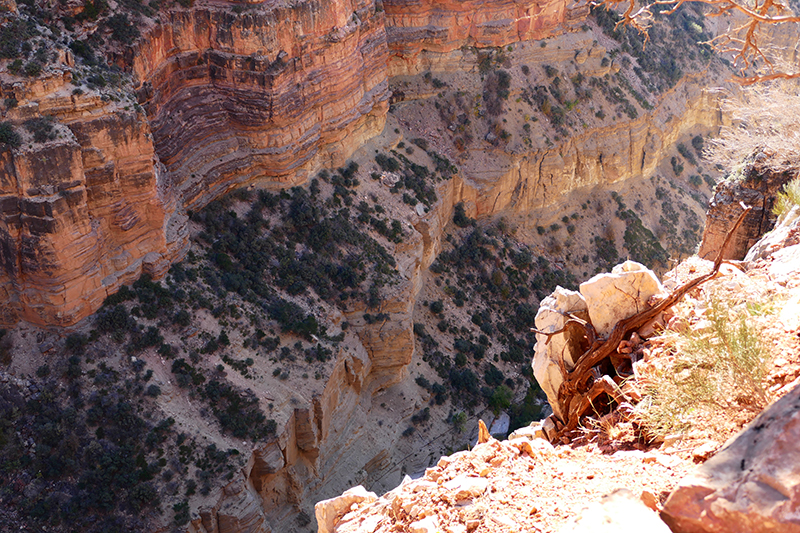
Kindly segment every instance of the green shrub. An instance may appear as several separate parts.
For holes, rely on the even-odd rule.
[[[53,118],[49,116],[30,118],[24,122],[24,126],[29,132],[33,134],[34,141],[38,143],[43,143],[56,138],[56,134],[53,130]]]
[[[26,76],[29,77],[35,77],[39,75],[42,71],[43,67],[42,63],[36,60],[31,60],[25,64],[23,69]]]
[[[10,122],[0,122],[0,143],[1,143],[12,148],[17,148],[21,146],[22,140],[21,136],[16,132],[13,126]]]
[[[784,186],[782,191],[778,193],[773,208],[773,213],[779,217],[786,213],[793,207],[800,204],[800,178],[795,178],[789,182]]]

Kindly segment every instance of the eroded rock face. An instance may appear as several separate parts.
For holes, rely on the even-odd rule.
[[[143,115],[133,111],[98,109],[98,116],[74,120],[70,115],[77,106],[94,104],[73,99],[74,105],[65,107],[63,127],[58,129],[64,138],[47,144],[31,143],[20,149],[0,153],[0,201],[2,208],[0,215],[0,323],[11,324],[23,319],[36,324],[70,325],[96,310],[105,298],[123,284],[134,282],[143,272],[160,277],[187,246],[187,234],[182,216],[174,214],[174,199],[155,157],[148,124]]]
[[[754,420],[722,450],[682,481],[665,503],[662,517],[673,530],[688,533],[734,532],[745,531],[754,533],[778,531],[789,533],[800,531],[800,524],[796,511],[800,497],[800,410],[800,386],[776,402]]]
[[[740,180],[731,179],[718,183],[707,213],[703,237],[698,255],[702,258],[714,260],[729,230],[737,220],[742,211],[740,202],[752,208],[737,231],[724,255],[724,259],[734,259],[741,260],[758,239],[774,226],[776,217],[772,212],[776,196],[785,184],[796,176],[796,171],[774,172],[748,165],[743,172],[744,178]]]
[[[436,53],[451,52],[465,46],[488,47],[500,47],[522,41],[538,40],[553,35],[569,15],[568,3],[561,0],[548,0],[544,2],[532,2],[528,0],[506,0],[489,3],[475,0],[438,2],[429,0],[384,0],[383,4],[386,12],[387,37],[391,54],[391,67],[393,75],[413,72],[417,67],[419,55],[423,50]]]
[[[320,166],[339,167],[357,146],[382,130],[387,109],[386,40],[382,20],[372,0],[308,0],[290,5],[277,5],[236,14],[227,7],[168,11],[167,20],[145,35],[128,60],[141,83],[138,91],[139,101],[147,111],[151,124],[156,152],[174,180],[185,207],[196,208],[238,184],[250,181],[299,183]]]
[[[6,118],[18,123],[32,117],[48,115],[64,126],[61,140],[23,145],[22,149],[1,153],[0,202],[3,206],[0,230],[0,324],[9,325],[23,320],[42,325],[72,325],[96,310],[108,295],[147,272],[158,279],[184,252],[188,243],[185,210],[199,208],[239,183],[299,183],[320,166],[340,166],[358,145],[382,130],[387,109],[386,41],[382,18],[372,0],[307,0],[236,15],[227,7],[168,10],[165,23],[152,28],[118,61],[130,67],[139,82],[138,95],[147,115],[100,98],[99,94],[76,95],[69,84],[74,59],[66,51],[61,65],[39,78],[3,84],[1,94],[20,103]]]

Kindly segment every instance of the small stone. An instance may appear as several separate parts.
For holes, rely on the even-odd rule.
[[[649,508],[654,511],[659,512],[659,502],[656,496],[651,492],[647,490],[643,490],[640,497],[643,503]]]
[[[695,448],[692,452],[692,459],[696,462],[704,461],[711,457],[718,447],[717,442],[709,441]]]

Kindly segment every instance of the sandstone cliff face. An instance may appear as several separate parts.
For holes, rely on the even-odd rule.
[[[387,50],[382,20],[371,0],[325,2],[313,0],[289,7],[278,6],[236,14],[227,9],[211,7],[170,11],[165,22],[147,33],[129,55],[134,73],[141,83],[137,94],[150,119],[156,152],[172,178],[186,207],[197,208],[237,184],[259,180],[265,184],[276,181],[294,183],[304,182],[308,170],[341,165],[357,146],[382,130],[388,96],[385,67]]]
[[[572,136],[559,146],[521,154],[509,153],[498,154],[499,164],[496,170],[466,169],[464,200],[474,202],[478,216],[508,209],[516,213],[523,213],[555,205],[570,192],[582,188],[596,186],[607,186],[636,177],[653,175],[669,149],[679,138],[698,126],[712,128],[720,124],[721,118],[715,97],[706,93],[692,80],[684,80],[670,93],[666,95],[654,111],[635,120],[620,123]],[[681,111],[676,113],[676,104]]]
[[[387,108],[386,45],[382,19],[371,0],[330,2],[308,1],[291,7],[281,6],[237,15],[222,7],[168,11],[165,22],[152,28],[118,62],[129,65],[139,82],[138,97],[147,115],[116,105],[95,92],[79,96],[70,91],[72,54],[62,53],[62,65],[39,78],[22,82],[5,77],[2,96],[16,98],[21,104],[5,117],[17,123],[32,117],[50,115],[65,126],[58,141],[32,144],[2,155],[3,167],[2,292],[0,323],[13,324],[22,319],[37,324],[72,325],[96,310],[107,295],[146,272],[158,278],[186,249],[185,210],[201,207],[228,189],[243,183],[303,182],[309,169],[341,165],[354,149],[382,129]]]
[[[121,284],[132,282],[145,272],[157,277],[163,274],[187,243],[187,234],[180,218],[169,215],[175,206],[170,188],[164,184],[163,174],[153,150],[149,126],[143,114],[119,108],[96,97],[69,94],[66,83],[70,78],[67,73],[26,84],[3,85],[3,93],[15,96],[21,105],[8,115],[23,118],[44,114],[56,117],[58,138],[53,142],[37,143],[27,138],[21,148],[0,154],[3,170],[0,174],[0,201],[3,207],[0,234],[2,260],[0,322],[7,324],[23,320],[40,324],[70,325],[96,310],[107,295],[116,291]]]
[[[776,217],[772,212],[776,196],[783,186],[796,176],[796,171],[773,172],[767,169],[760,169],[751,164],[745,167],[742,179],[728,179],[718,184],[708,210],[702,243],[698,255],[709,260],[715,258],[728,232],[741,213],[740,203],[753,208],[735,234],[723,258],[741,260],[757,240],[774,226]]]
[[[436,2],[428,0],[417,0],[410,2],[399,0],[385,0],[383,4],[386,12],[386,28],[390,54],[390,75],[399,75],[418,72],[421,52],[448,53],[465,46],[488,47],[500,47],[517,42],[537,40],[550,36],[557,32],[560,25],[571,15],[567,3],[562,0],[550,0],[543,2],[532,2],[525,0],[507,0],[489,3],[481,1],[448,2]]]

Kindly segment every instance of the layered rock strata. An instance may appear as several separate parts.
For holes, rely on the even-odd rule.
[[[107,295],[146,272],[158,278],[186,249],[185,210],[198,208],[238,184],[257,181],[263,184],[298,183],[319,166],[340,166],[358,145],[382,130],[387,108],[386,47],[383,19],[370,0],[326,2],[309,0],[292,6],[278,5],[237,14],[222,6],[168,11],[165,22],[150,29],[118,62],[129,66],[139,83],[137,94],[147,116],[94,91],[86,94],[70,90],[74,58],[62,51],[61,64],[36,80],[17,81],[4,76],[1,96],[18,100],[19,106],[5,116],[16,123],[38,116],[50,116],[66,127],[57,127],[59,139],[42,143],[25,142],[22,148],[3,152],[0,200],[3,206],[0,234],[3,271],[0,275],[0,324],[13,324],[22,319],[40,325],[72,325],[96,310]]]
[[[465,46],[486,47],[500,47],[519,42],[537,40],[553,35],[570,15],[575,16],[564,0],[548,0],[544,2],[532,2],[528,0],[506,0],[489,3],[475,0],[438,2],[427,0],[404,1],[400,0],[384,0],[383,4],[386,12],[387,39],[390,51],[390,71],[392,75],[411,73],[418,69],[421,52],[448,53]]]
[[[357,146],[382,130],[387,109],[386,42],[382,20],[372,0],[306,1],[294,6],[278,5],[236,13],[227,8],[205,7],[167,12],[167,20],[153,29],[130,51],[129,62],[141,83],[137,94],[150,120],[156,152],[175,183],[184,206],[195,209],[237,184],[254,181],[300,183],[319,166],[339,167]]]
[[[0,152],[0,261],[3,267],[0,273],[0,323],[11,324],[23,319],[38,324],[70,325],[96,310],[107,295],[146,272],[156,277],[163,275],[186,246],[188,237],[182,217],[175,214],[175,198],[154,153],[150,129],[144,114],[128,110],[94,96],[71,94],[69,70],[65,70],[48,78],[3,86],[3,93],[18,100],[21,104],[6,116],[19,120],[38,115],[55,117],[55,140],[40,144],[27,136],[19,149]]]

